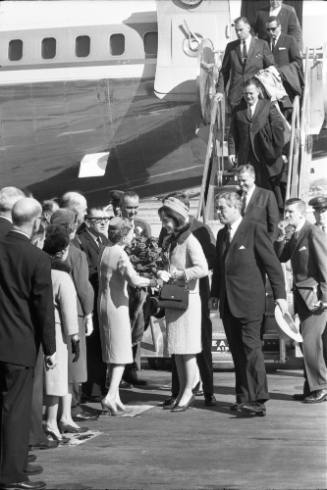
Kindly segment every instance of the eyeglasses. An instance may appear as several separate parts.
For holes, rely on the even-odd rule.
[[[102,222],[109,222],[110,218],[108,217],[87,217],[88,220],[93,222],[97,224],[100,224]]]
[[[268,26],[266,30],[268,31],[275,32],[277,28],[278,27],[271,27],[269,28]]]

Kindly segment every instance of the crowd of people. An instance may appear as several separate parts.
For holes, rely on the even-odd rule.
[[[211,347],[213,335],[209,309],[219,309],[235,368],[235,403],[230,408],[236,415],[265,416],[269,394],[262,347],[262,332],[267,277],[276,304],[283,316],[289,312],[282,263],[290,260],[293,274],[294,310],[300,317],[305,380],[303,390],[296,398],[310,404],[327,400],[327,239],[327,197],[322,195],[311,200],[316,224],[307,222],[307,205],[297,197],[286,201],[281,184],[285,169],[283,154],[285,125],[280,111],[271,101],[260,97],[259,81],[253,76],[259,71],[275,64],[287,90],[280,109],[289,120],[291,101],[302,90],[299,28],[294,11],[274,0],[269,11],[258,14],[256,24],[258,38],[252,35],[250,23],[243,16],[234,22],[238,40],[228,44],[219,77],[216,98],[221,99],[229,83],[228,99],[232,110],[230,125],[229,152],[238,179],[239,189],[219,192],[216,198],[217,215],[222,225],[215,240],[210,228],[190,215],[190,202],[187,195],[179,192],[165,196],[158,212],[163,227],[157,242],[166,259],[151,277],[139,271],[126,251],[136,237],[151,238],[150,224],[138,218],[139,196],[133,191],[113,191],[102,206],[89,206],[85,197],[77,192],[67,192],[58,200],[39,202],[16,187],[0,188],[0,484],[3,489],[15,488],[40,490],[46,486],[43,481],[31,481],[28,477],[42,472],[42,466],[32,464],[36,456],[30,452],[34,447],[47,449],[68,443],[70,434],[79,434],[89,430],[83,423],[98,417],[83,408],[83,401],[98,402],[101,412],[117,415],[127,410],[118,389],[125,384],[142,386],[147,382],[140,377],[140,344],[151,314],[165,316],[168,351],[172,358],[171,394],[163,403],[162,408],[173,413],[186,412],[202,384],[205,407],[215,406]],[[183,301],[176,307],[174,293],[163,297],[164,285],[171,285],[177,295],[183,290]],[[285,215],[281,221],[281,211],[285,206]]]

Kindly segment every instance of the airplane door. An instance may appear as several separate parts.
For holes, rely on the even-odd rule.
[[[194,100],[197,96],[197,87],[195,82],[199,74],[199,61],[198,57],[200,45],[203,39],[210,39],[215,50],[224,51],[226,45],[231,39],[231,23],[230,6],[228,0],[164,0],[157,0],[158,40],[158,48],[157,63],[154,87],[156,97],[163,98],[169,96],[173,98],[180,98],[183,94],[194,95]]]

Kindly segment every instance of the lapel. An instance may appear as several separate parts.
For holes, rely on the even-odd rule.
[[[247,65],[248,61],[252,56],[254,52],[255,48],[255,43],[256,45],[255,39],[252,35],[251,38],[249,49],[247,55],[247,59],[245,65]]]
[[[254,191],[246,208],[245,211],[246,212],[254,207],[254,206],[258,192],[259,192],[257,187],[255,187]]]
[[[241,41],[239,41],[236,47],[236,53],[238,57],[239,61],[239,63],[240,63],[242,67],[243,65],[242,60],[241,45]]]
[[[294,243],[294,247],[293,249],[291,258],[292,258],[297,250],[298,250],[301,243],[306,236],[307,232],[309,228],[309,223],[307,222],[305,222],[304,226],[303,226],[298,235],[296,238],[293,236]]]
[[[243,230],[244,224],[244,220],[243,218],[233,237],[230,244],[226,254],[226,261],[227,261],[231,253],[233,248],[235,248],[236,242],[237,244],[238,239],[241,235]],[[226,235],[227,233],[227,226],[226,228]]]
[[[98,245],[90,234],[87,230],[85,230],[84,235],[84,237],[87,241],[90,246],[90,247],[94,249],[94,251],[98,253],[100,247]]]

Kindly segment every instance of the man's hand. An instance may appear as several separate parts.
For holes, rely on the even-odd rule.
[[[287,300],[285,299],[276,299],[276,303],[279,307],[283,315],[286,315],[284,314],[288,313],[288,307]]]
[[[224,94],[220,92],[217,92],[213,97],[215,101],[219,102],[223,100],[224,96]]]
[[[89,314],[84,317],[85,332],[87,337],[91,335],[93,332],[93,317],[92,313]]]
[[[45,356],[45,360],[46,368],[49,369],[53,369],[56,365],[56,353],[53,354],[49,356]]]
[[[236,155],[234,154],[230,154],[228,157],[229,163],[234,167],[235,167],[237,163],[236,159]]]
[[[80,340],[78,336],[79,335],[73,335],[71,338],[71,342],[72,352],[74,355],[72,362],[74,363],[77,362],[80,356]]]
[[[210,297],[209,299],[208,306],[210,310],[217,310],[218,308],[218,298],[214,297]]]

